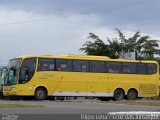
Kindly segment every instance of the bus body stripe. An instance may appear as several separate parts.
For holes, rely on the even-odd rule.
[[[93,96],[106,97],[113,97],[113,93],[97,92],[56,92],[52,95],[55,96]]]

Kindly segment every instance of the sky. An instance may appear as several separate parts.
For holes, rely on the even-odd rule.
[[[47,54],[51,55],[74,54],[86,54],[79,50],[86,41],[88,36],[91,32],[97,35],[106,42],[106,37],[113,38],[118,36],[114,28],[119,28],[127,37],[131,37],[135,32],[139,30],[143,35],[149,35],[151,38],[160,40],[160,0],[0,0],[0,53],[1,55],[0,60],[0,64],[7,64],[8,60],[18,56],[25,55],[42,55]]]

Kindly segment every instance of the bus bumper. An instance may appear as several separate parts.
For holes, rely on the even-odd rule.
[[[17,92],[15,91],[3,91],[3,95],[6,96],[13,96],[17,95]]]

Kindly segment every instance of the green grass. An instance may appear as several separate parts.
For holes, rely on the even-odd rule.
[[[41,105],[33,105],[19,104],[0,104],[0,108],[34,108],[45,107]]]
[[[148,100],[150,101],[144,100],[135,101],[131,101],[127,100],[129,101],[125,100],[121,100],[123,101],[108,101],[109,103],[120,104],[133,105],[139,105],[152,106],[156,106],[160,107],[160,101],[156,101],[152,100],[154,101]]]

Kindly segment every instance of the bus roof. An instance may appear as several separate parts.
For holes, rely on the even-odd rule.
[[[32,57],[45,58],[59,58],[74,59],[86,59],[91,60],[89,59],[96,60],[102,60],[111,59],[109,57],[105,56],[100,56],[86,55],[76,55],[66,54],[64,55],[55,56],[49,55],[27,55],[16,57],[17,58],[22,58],[23,59]]]
[[[77,58],[80,59],[103,59],[101,60],[111,59],[109,57],[105,56],[100,56],[86,55],[73,55],[68,54],[64,55],[61,55],[57,57],[66,58],[70,58],[74,59],[72,58],[77,59]]]
[[[152,63],[157,63],[156,61],[150,60],[134,60],[120,59],[110,59],[109,57],[105,56],[100,56],[86,55],[78,55],[67,54],[63,55],[56,56],[48,55],[26,55],[17,57],[15,58],[20,58],[22,59],[34,57],[39,58],[58,58],[69,59],[73,59],[88,60],[95,60],[110,61],[125,62],[137,62]]]

